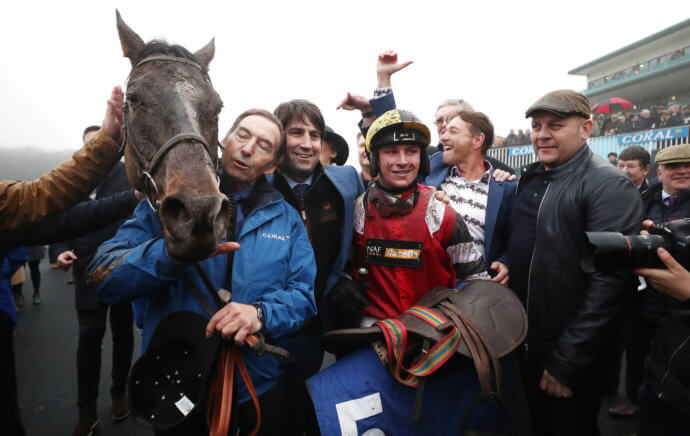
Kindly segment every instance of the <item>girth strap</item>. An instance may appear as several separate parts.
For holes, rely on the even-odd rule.
[[[499,362],[495,354],[486,340],[472,323],[469,318],[448,301],[444,301],[440,303],[440,310],[453,321],[454,324],[459,328],[472,357],[478,376],[483,397],[489,399],[495,396],[501,397],[501,371]],[[491,383],[491,366],[493,366],[495,377],[496,387],[495,392],[492,388]]]
[[[422,357],[413,363],[410,368],[406,368],[403,363],[407,341],[407,329],[398,319],[386,319],[375,323],[383,332],[386,343],[391,360],[390,369],[392,374],[399,382],[412,387],[418,387],[420,378],[428,375],[434,372],[444,364],[455,352],[461,340],[461,333],[458,328],[433,310],[420,306],[413,306],[404,312],[423,320],[439,331],[447,331],[446,335],[438,342]]]

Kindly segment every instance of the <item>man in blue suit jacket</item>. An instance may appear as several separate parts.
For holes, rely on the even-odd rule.
[[[451,206],[463,217],[473,238],[473,243],[486,260],[488,272],[498,281],[504,284],[508,282],[508,271],[506,249],[509,228],[508,221],[510,210],[515,199],[517,181],[497,182],[493,175],[492,165],[485,159],[486,152],[493,140],[493,126],[488,117],[480,112],[461,111],[449,121],[441,137],[442,151],[431,156],[430,173],[423,183],[443,190],[449,198]]]
[[[363,185],[355,169],[350,166],[340,166],[322,165],[319,159],[325,132],[325,123],[321,112],[317,106],[305,100],[292,100],[279,105],[274,112],[285,128],[285,152],[279,163],[279,171],[270,179],[278,191],[282,193],[286,201],[298,211],[306,228],[315,254],[317,270],[314,289],[319,314],[296,334],[287,339],[286,347],[293,358],[286,368],[285,377],[290,385],[289,416],[293,419],[285,429],[286,434],[319,434],[315,415],[305,416],[305,411],[312,409],[311,402],[304,381],[320,370],[324,352],[319,341],[321,334],[335,326],[331,300],[332,290],[348,280],[341,278],[352,243],[355,199],[363,192]]]

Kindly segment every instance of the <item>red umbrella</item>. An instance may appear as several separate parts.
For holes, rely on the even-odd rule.
[[[607,113],[614,111],[618,111],[625,110],[633,106],[631,102],[619,97],[613,97],[601,102],[597,103],[591,108],[591,112],[598,114]]]

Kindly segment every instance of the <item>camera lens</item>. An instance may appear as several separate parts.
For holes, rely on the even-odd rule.
[[[609,272],[627,269],[654,267],[659,267],[663,265],[656,255],[657,248],[661,247],[668,248],[665,239],[658,235],[634,235],[628,236],[615,232],[585,232],[588,241],[581,264],[583,270],[588,274],[596,271]]]

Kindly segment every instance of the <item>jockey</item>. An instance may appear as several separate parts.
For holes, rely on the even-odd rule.
[[[469,232],[462,218],[450,207],[435,197],[433,189],[417,183],[418,176],[427,177],[429,170],[429,159],[426,151],[430,138],[429,129],[415,116],[409,112],[395,109],[387,112],[377,119],[367,131],[366,149],[371,161],[370,172],[373,177],[378,177],[365,193],[356,200],[354,229],[355,263],[357,270],[366,269],[369,288],[364,292],[369,305],[364,308],[364,323],[368,324],[378,319],[396,318],[430,289],[436,286],[453,287],[465,278],[485,272],[483,258],[475,252]]]

